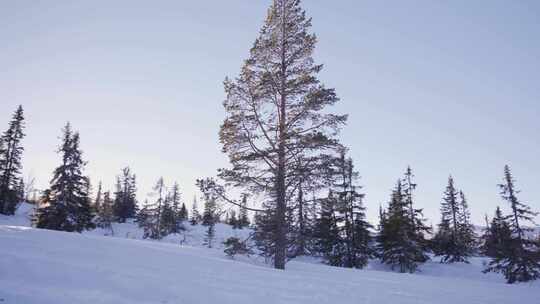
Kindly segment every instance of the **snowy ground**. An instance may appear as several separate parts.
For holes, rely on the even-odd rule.
[[[481,274],[483,259],[474,259],[471,264],[441,265],[435,262],[427,263],[422,269],[422,273],[413,275],[388,272],[383,266],[373,262],[366,271],[335,268],[317,264],[308,259],[289,262],[286,271],[279,271],[260,264],[261,260],[245,258],[233,261],[225,257],[221,249],[208,249],[201,246],[202,229],[194,226],[186,235],[186,243],[193,246],[179,245],[180,236],[169,238],[163,242],[138,240],[138,231],[132,224],[120,225],[114,230],[117,237],[104,237],[102,230],[82,234],[57,232],[28,228],[24,218],[30,212],[23,207],[17,217],[0,217],[0,303],[17,304],[33,304],[112,303],[116,304],[163,303],[173,304],[206,303],[257,303],[262,304],[273,303],[366,303],[377,304],[396,303],[485,304],[539,303],[540,293],[540,283],[507,285],[498,274]],[[224,238],[232,233],[247,233],[235,231],[224,225],[217,228],[219,238]]]

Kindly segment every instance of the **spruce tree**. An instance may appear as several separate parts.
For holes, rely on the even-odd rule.
[[[112,199],[109,191],[103,192],[103,198],[101,203],[99,204],[97,222],[97,226],[101,228],[109,231],[110,235],[114,235],[113,222],[115,221],[114,206],[114,202]]]
[[[154,203],[149,203],[146,201],[142,210],[138,212],[137,221],[139,225],[144,231],[144,238],[161,239],[169,233],[170,233],[170,221],[167,221],[170,215],[169,209],[172,209],[167,206],[169,203],[165,193],[166,187],[162,177],[158,179],[153,189],[152,195],[156,198]],[[163,221],[164,214],[167,219]],[[163,210],[167,209],[167,211]]]
[[[25,135],[24,130],[25,126],[24,119],[24,112],[22,106],[19,106],[13,115],[12,120],[10,121],[8,129],[4,132],[0,138],[0,214],[10,215],[14,214],[18,204],[21,200],[19,187],[22,180],[21,176],[22,164],[22,154],[24,150],[21,142]]]
[[[442,217],[438,232],[434,238],[434,250],[437,255],[442,256],[441,263],[468,262],[468,257],[472,255],[474,237],[472,227],[469,221],[469,213],[464,194],[459,192],[454,185],[454,180],[450,175],[441,207],[441,211]],[[458,200],[461,196],[461,202]]]
[[[166,189],[163,177],[161,177],[157,182],[153,189],[155,194],[156,194],[157,198],[156,202],[154,206],[153,219],[154,224],[152,234],[152,238],[156,239],[160,239],[166,234],[162,230],[162,222],[161,224],[162,218],[163,206],[165,202],[165,191]]]
[[[417,184],[413,182],[414,175],[410,166],[408,166],[406,170],[404,179],[403,180],[403,190],[408,207],[408,211],[411,223],[413,227],[414,230],[415,227],[416,219],[415,215],[416,215],[413,205],[413,193],[417,186]]]
[[[346,116],[330,114],[326,108],[335,104],[338,100],[334,90],[325,88],[316,77],[323,67],[315,64],[312,55],[315,49],[317,37],[309,32],[311,21],[306,15],[298,0],[274,0],[262,29],[237,79],[225,81],[226,100],[224,105],[227,116],[220,130],[220,140],[223,145],[223,151],[228,154],[233,169],[220,169],[220,176],[226,184],[234,185],[249,193],[258,193],[273,201],[265,205],[275,210],[268,210],[265,215],[271,215],[275,232],[267,235],[276,238],[268,241],[274,244],[269,254],[274,257],[274,268],[284,269],[287,256],[290,226],[287,220],[295,192],[293,188],[298,185],[297,164],[304,164],[295,158],[299,155],[314,156],[335,151],[340,147],[335,137],[339,129],[346,121]]]
[[[237,219],[235,210],[230,210],[228,213],[228,217],[226,222],[227,222],[228,225],[232,226],[233,229],[237,229],[239,228],[239,224],[238,219]]]
[[[464,246],[467,255],[473,255],[477,250],[478,242],[477,240],[478,236],[476,235],[475,228],[471,221],[471,217],[469,209],[468,202],[465,195],[463,191],[459,192],[460,201],[459,205],[460,209],[459,216],[459,234]]]
[[[207,227],[205,234],[204,242],[203,244],[209,248],[212,248],[215,235],[215,226],[219,218],[217,210],[217,206],[216,201],[214,197],[205,197],[204,211],[202,219],[202,225]]]
[[[75,231],[80,232],[84,230],[93,228],[90,198],[87,191],[89,182],[88,178],[83,175],[83,171],[86,164],[82,158],[82,152],[79,146],[80,138],[78,132],[73,132],[69,123],[63,128],[62,143],[58,151],[62,158],[62,164],[54,171],[49,192],[49,196],[47,204],[43,206],[39,213],[39,217],[37,223],[38,228],[67,231]]]
[[[332,170],[337,160],[334,155],[320,155],[314,156],[307,154],[295,156],[295,170],[292,174],[296,177],[295,194],[291,195],[293,199],[288,209],[288,218],[290,222],[290,228],[289,232],[291,243],[289,246],[289,251],[293,257],[313,254],[316,250],[315,246],[316,241],[314,233],[318,211],[318,207],[319,200],[315,194],[326,192],[332,183],[336,174]],[[308,199],[309,193],[313,196]]]
[[[189,218],[189,214],[186,206],[185,203],[182,203],[181,207],[178,214],[178,218],[181,223],[188,220]]]
[[[383,221],[380,225],[380,230],[377,239],[377,249],[382,263],[390,265],[393,270],[397,268],[401,272],[415,272],[420,264],[428,260],[423,244],[418,241],[418,227],[414,227],[409,213],[409,203],[406,195],[403,190],[402,180],[398,180],[397,185],[392,194],[388,209],[381,217]]]
[[[355,183],[358,178],[358,173],[354,171],[353,160],[345,157],[345,153],[343,150],[340,156],[337,160],[336,177],[334,184],[334,192],[337,198],[336,213],[336,219],[340,228],[340,234],[341,240],[345,249],[342,259],[342,266],[352,268],[363,268],[367,263],[369,258],[373,256],[372,243],[369,229],[373,228],[365,219],[365,208],[362,203],[364,195],[357,191],[362,188]]]
[[[132,173],[130,168],[126,166],[122,171],[121,175],[117,177],[117,180],[115,196],[114,210],[117,221],[122,223],[127,221],[127,219],[134,218],[137,212],[137,204],[136,193],[137,189],[136,184],[136,175]]]
[[[198,210],[198,206],[196,197],[194,197],[192,205],[191,215],[190,220],[190,224],[193,226],[199,224],[201,218],[200,214]]]
[[[173,216],[172,221],[171,233],[178,233],[184,229],[183,223],[187,218],[187,211],[184,204],[180,205],[181,203],[181,195],[180,188],[177,182],[175,182],[170,192],[169,197],[171,203],[171,207]]]
[[[250,221],[248,216],[247,203],[247,196],[244,196],[242,200],[239,212],[238,223],[238,228],[241,229],[242,229],[249,226],[250,225]]]
[[[336,216],[336,210],[338,203],[336,196],[332,191],[330,191],[327,198],[322,200],[321,201],[320,215],[316,221],[315,231],[314,235],[316,240],[316,247],[317,251],[324,259],[325,263],[332,266],[343,266],[343,257],[345,253],[345,247],[340,235],[340,230]]]
[[[172,233],[178,233],[180,230],[179,224],[177,220],[177,215],[172,204],[172,196],[168,195],[163,201],[161,208],[160,217],[161,215],[160,222],[160,226],[159,230],[161,234],[161,236],[165,236]]]
[[[404,199],[406,200],[408,217],[409,217],[410,221],[411,228],[413,232],[411,237],[417,245],[421,247],[423,251],[429,251],[429,242],[425,239],[425,235],[431,233],[431,228],[425,224],[426,220],[423,215],[423,209],[415,208],[414,199],[414,192],[418,185],[414,181],[414,175],[410,166],[408,166],[402,180],[402,186]]]
[[[206,199],[205,197],[204,212],[202,218],[202,225],[207,226],[213,225],[214,224],[218,222],[217,207],[216,201],[215,198],[211,197],[207,197]]]
[[[20,203],[26,200],[26,195],[24,179],[22,178],[20,178],[18,183],[15,189],[15,193],[17,200],[15,200],[19,203]],[[16,205],[13,211],[14,213],[17,206],[17,205]]]
[[[430,242],[431,246],[430,245],[431,249],[436,256],[441,256],[445,257],[448,253],[449,249],[449,245],[452,244],[452,231],[450,221],[444,214],[441,218],[440,222],[437,226],[437,231],[433,237]],[[441,263],[445,262],[442,258]]]
[[[95,200],[94,199],[93,209],[95,212],[99,212],[102,202],[103,204],[102,189],[102,182],[100,181],[98,185],[98,189]],[[109,194],[110,196],[110,193]]]
[[[154,229],[154,225],[155,225],[152,221],[153,217],[152,216],[152,211],[151,206],[148,201],[149,200],[145,200],[145,201],[142,206],[142,207],[138,212],[136,218],[136,222],[140,228],[144,229],[143,230],[143,239],[147,238],[152,237]]]
[[[254,227],[253,238],[255,245],[259,251],[260,255],[264,257],[266,261],[272,260],[274,255],[275,250],[275,242],[276,238],[275,234],[278,233],[275,220],[276,216],[275,213],[275,209],[272,199],[263,203],[263,211],[256,212],[254,219]],[[287,227],[288,232],[290,227]],[[286,235],[287,238],[290,235]]]
[[[487,229],[486,229],[482,238],[483,243],[481,249],[483,254],[489,257],[495,258],[499,255],[503,256],[506,249],[510,247],[509,243],[512,238],[512,233],[508,224],[505,220],[501,210],[499,207],[497,207],[493,218]]]
[[[213,246],[215,235],[215,223],[209,225],[208,224],[205,233],[203,245],[207,246],[208,248],[212,248]]]
[[[540,245],[537,240],[531,238],[526,234],[532,230],[524,227],[524,223],[533,223],[533,218],[538,214],[531,210],[531,208],[517,198],[519,192],[515,187],[515,181],[508,165],[504,167],[504,182],[499,185],[501,197],[510,205],[511,213],[503,218],[507,222],[511,233],[510,239],[503,241],[503,248],[496,250],[492,260],[489,264],[485,272],[498,272],[503,273],[508,283],[525,282],[540,278]]]

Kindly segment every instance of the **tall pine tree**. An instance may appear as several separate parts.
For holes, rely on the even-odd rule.
[[[216,198],[207,196],[205,198],[204,211],[202,219],[202,225],[207,227],[204,239],[204,243],[208,248],[212,248],[215,236],[215,226],[219,219],[218,211],[218,207],[216,203]]]
[[[171,203],[171,207],[173,215],[171,226],[171,233],[178,233],[184,229],[183,223],[187,218],[187,211],[185,205],[181,201],[181,195],[179,183],[175,182],[170,192],[169,197]]]
[[[468,262],[468,257],[473,254],[474,246],[474,231],[472,225],[470,224],[468,206],[464,194],[456,189],[453,178],[450,175],[441,207],[442,218],[438,231],[433,240],[435,254],[441,256],[441,263]]]
[[[463,191],[460,191],[459,194],[460,200],[459,205],[460,209],[459,216],[459,233],[465,248],[467,254],[472,255],[477,252],[478,242],[476,233],[475,228],[471,221],[471,217],[468,203],[467,199]]]
[[[511,213],[503,218],[508,225],[512,236],[507,240],[503,239],[503,247],[495,251],[494,256],[485,272],[498,272],[503,273],[508,283],[525,282],[540,278],[540,245],[537,240],[532,238],[529,234],[531,229],[524,226],[525,223],[533,223],[533,219],[538,213],[532,211],[530,207],[518,199],[519,192],[515,187],[515,181],[513,177],[509,166],[505,166],[504,171],[504,182],[499,185],[501,198],[510,205]]]
[[[80,138],[78,132],[73,132],[69,123],[63,129],[62,143],[58,151],[62,158],[62,163],[54,172],[46,204],[39,211],[39,216],[37,222],[37,227],[46,229],[81,232],[82,230],[93,228],[90,198],[88,194],[89,179],[83,175],[83,171],[86,164],[82,158],[82,152],[79,146]]]
[[[190,224],[194,226],[195,225],[199,224],[201,220],[201,216],[198,209],[198,206],[196,197],[194,197],[193,200],[192,207],[191,211]]]
[[[372,243],[369,229],[373,227],[365,220],[365,208],[362,202],[364,195],[357,191],[362,188],[355,183],[358,178],[358,173],[354,171],[353,160],[345,157],[345,152],[342,152],[337,162],[336,181],[334,185],[335,193],[337,197],[337,204],[336,217],[341,231],[340,235],[345,249],[342,266],[352,268],[363,268],[367,263],[369,258],[373,256]]]
[[[327,198],[321,200],[320,214],[316,221],[314,236],[316,240],[316,250],[324,259],[327,264],[333,266],[343,266],[343,257],[345,253],[345,247],[340,234],[341,233],[336,216],[336,211],[338,203],[338,200],[332,191],[330,191]]]
[[[427,230],[421,220],[415,222],[411,221],[410,206],[406,192],[403,191],[403,180],[398,180],[396,188],[393,190],[388,208],[386,212],[381,212],[380,217],[382,221],[379,227],[379,233],[377,237],[377,250],[382,262],[388,265],[393,269],[399,269],[400,272],[408,272],[412,273],[416,271],[419,264],[423,263],[429,259],[425,251],[425,247],[423,237],[423,232]]]
[[[22,154],[24,150],[21,142],[25,135],[24,130],[25,126],[24,119],[24,112],[22,106],[19,106],[13,115],[12,120],[10,121],[8,129],[4,132],[0,138],[0,214],[13,215],[17,206],[21,199],[19,191],[22,180],[21,174],[22,166]]]
[[[498,206],[495,211],[495,215],[485,231],[482,237],[482,243],[481,249],[483,254],[489,257],[495,258],[499,255],[504,256],[509,254],[504,253],[506,249],[510,247],[509,244],[512,238],[512,233],[508,224],[505,220],[501,210]]]
[[[250,225],[250,221],[248,216],[247,203],[247,196],[244,196],[242,200],[239,212],[238,221],[237,225],[239,229],[242,229],[249,226]]]
[[[103,198],[97,210],[97,226],[108,231],[110,235],[114,235],[113,223],[115,222],[114,207],[114,203],[112,199],[109,191],[103,192]]]
[[[155,202],[151,203],[145,202],[143,209],[138,212],[137,217],[137,222],[144,231],[144,238],[161,239],[170,232],[167,221],[163,222],[164,215],[168,217],[166,209],[171,208],[166,206],[169,204],[166,194],[166,188],[163,177],[160,177],[153,188],[152,194],[155,198]]]
[[[327,89],[318,80],[317,75],[322,69],[322,65],[315,64],[312,56],[316,43],[316,36],[310,33],[311,19],[307,18],[298,0],[274,0],[259,36],[251,50],[249,59],[245,63],[238,78],[224,81],[227,95],[224,105],[227,115],[220,131],[220,140],[223,145],[223,151],[229,155],[232,169],[220,171],[220,177],[228,184],[242,188],[247,192],[266,195],[266,199],[274,201],[266,206],[274,208],[265,214],[271,215],[275,232],[268,235],[275,239],[269,241],[275,244],[269,254],[274,257],[274,268],[285,269],[288,246],[288,236],[290,225],[287,221],[290,206],[296,193],[294,189],[298,183],[297,166],[304,163],[294,158],[299,155],[314,156],[337,149],[339,145],[335,137],[336,133],[346,120],[346,116],[328,114],[327,107],[336,103],[338,99],[333,89]]]
[[[136,184],[136,175],[132,173],[130,168],[126,166],[122,171],[121,175],[117,177],[117,181],[115,194],[114,205],[114,213],[116,217],[117,221],[122,223],[130,218],[134,218],[137,212],[137,204],[136,193],[137,189]]]

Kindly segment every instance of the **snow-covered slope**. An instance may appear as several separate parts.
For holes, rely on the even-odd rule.
[[[457,278],[426,275],[408,275],[379,271],[342,269],[307,263],[289,262],[287,271],[280,271],[269,268],[227,259],[220,251],[191,247],[184,247],[174,244],[50,231],[10,226],[0,226],[0,303],[34,304],[111,303],[117,304],[158,303],[272,303],[370,303],[375,304],[398,303],[439,303],[443,304],[470,303],[510,304],[515,303],[538,303],[540,289],[537,284],[507,285],[503,283],[461,277]]]
[[[204,247],[205,232],[207,228],[201,225],[192,226],[188,223],[185,223],[186,230],[180,234],[170,235],[159,241],[162,242],[199,247]],[[119,238],[139,239],[142,240],[144,232],[138,225],[131,220],[126,223],[113,223],[113,228],[112,232],[107,229],[97,229],[83,232],[84,235],[107,236],[113,236]],[[9,226],[14,226],[31,227],[31,220],[34,206],[26,203],[22,203],[17,210],[15,216],[5,216],[0,214],[0,225]],[[250,231],[249,229],[232,229],[231,225],[220,224],[216,224],[215,237],[213,244],[214,249],[223,251],[223,242],[228,238],[232,236],[242,239],[248,238]]]
[[[507,285],[499,274],[481,274],[485,259],[472,259],[471,264],[441,265],[435,261],[426,263],[418,274],[401,274],[390,272],[382,265],[372,262],[366,270],[341,269],[322,265],[310,258],[298,259],[287,264],[286,272],[272,269],[257,257],[229,259],[222,252],[220,241],[231,235],[246,236],[248,231],[236,231],[225,225],[217,226],[216,249],[202,248],[203,227],[190,226],[185,235],[171,236],[160,242],[139,239],[141,231],[132,223],[115,225],[115,237],[104,237],[105,231],[95,230],[82,234],[58,232],[28,228],[31,206],[23,205],[14,217],[0,217],[0,304],[35,304],[110,303],[114,304],[165,303],[173,304],[208,303],[273,303],[356,303],[384,304],[389,303],[471,304],[476,303],[502,304],[525,303],[539,303],[540,283]]]

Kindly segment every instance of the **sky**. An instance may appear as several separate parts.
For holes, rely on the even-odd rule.
[[[319,40],[314,59],[326,66],[319,76],[327,87],[334,87],[341,100],[332,111],[349,114],[349,121],[341,135],[360,174],[369,218],[375,222],[379,206],[389,200],[391,190],[409,164],[417,177],[416,203],[434,225],[438,222],[440,204],[450,173],[467,196],[475,223],[482,225],[484,214],[492,214],[497,205],[506,206],[499,198],[497,185],[502,179],[504,164],[510,164],[516,177],[521,199],[540,212],[540,38],[540,2],[531,0],[515,1],[493,0],[415,1],[303,0],[303,6],[313,19],[313,29]],[[0,129],[4,129],[17,105],[22,104],[26,112],[27,123],[23,175],[35,177],[38,189],[47,188],[53,169],[61,162],[56,152],[62,126],[68,121],[79,131],[89,174],[94,184],[102,180],[106,189],[112,190],[116,176],[124,166],[130,166],[137,175],[139,184],[139,200],[143,200],[161,175],[169,185],[178,180],[188,204],[196,194],[195,179],[215,175],[216,169],[229,165],[218,141],[218,129],[226,115],[221,107],[225,96],[222,83],[226,76],[237,76],[263,22],[271,0],[147,1],[132,0],[104,1],[81,1],[0,0]]]

